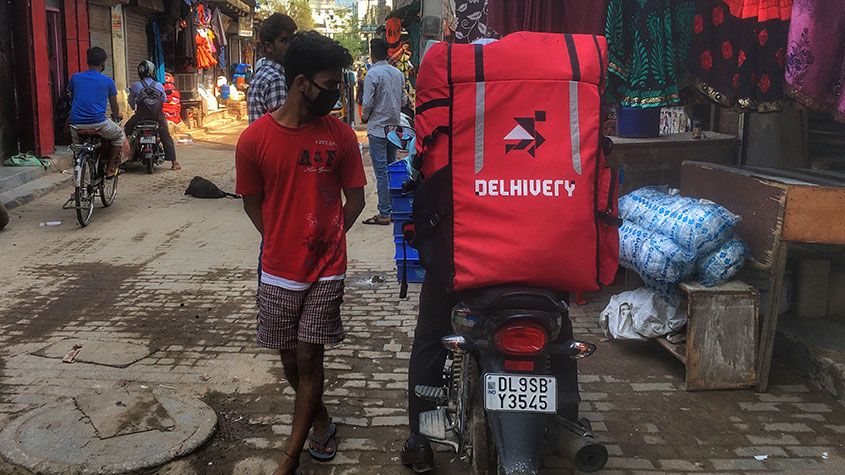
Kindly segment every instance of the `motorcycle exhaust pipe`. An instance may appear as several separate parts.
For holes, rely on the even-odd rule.
[[[605,446],[594,439],[588,429],[568,421],[556,420],[550,424],[549,433],[549,440],[558,455],[572,461],[578,470],[585,472],[594,472],[603,468],[608,459],[608,452]]]

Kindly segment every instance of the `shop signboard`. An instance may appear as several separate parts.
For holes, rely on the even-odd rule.
[[[242,16],[238,17],[238,34],[240,37],[251,38],[253,35],[253,18],[252,14],[247,16]]]

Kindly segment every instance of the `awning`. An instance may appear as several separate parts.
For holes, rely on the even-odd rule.
[[[164,12],[164,0],[131,0],[128,5],[128,7],[135,11],[142,13],[149,14],[159,13]]]
[[[399,18],[404,20],[419,19],[421,11],[421,0],[414,0],[400,7],[398,7],[388,14],[388,18]]]
[[[246,16],[253,12],[253,7],[240,0],[212,0],[213,3],[220,8],[222,12],[234,18],[241,16]]]
[[[129,0],[89,0],[89,3],[97,5],[109,7],[113,7],[119,5],[125,5],[129,3]]]

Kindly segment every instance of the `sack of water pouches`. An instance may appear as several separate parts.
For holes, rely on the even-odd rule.
[[[666,236],[646,229],[626,220],[620,228],[620,264],[637,272],[644,280],[653,282],[657,285],[664,284],[672,285],[686,278],[694,271],[695,255],[683,249],[671,239]]]
[[[619,198],[620,217],[650,231],[667,236],[685,250],[694,255],[701,256],[711,251],[729,239],[733,231],[733,227],[740,221],[740,217],[731,213],[722,206],[707,200],[682,197],[676,191],[669,193],[660,187],[650,186],[633,191]]]
[[[745,258],[748,252],[745,244],[739,239],[734,237],[700,260],[697,265],[698,278],[701,284],[708,287],[712,287],[728,280],[732,277],[740,270],[744,263]]]

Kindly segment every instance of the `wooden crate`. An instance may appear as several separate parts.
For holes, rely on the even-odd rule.
[[[766,289],[765,311],[760,330],[757,369],[757,390],[763,392],[767,390],[785,272],[790,246],[802,243],[833,245],[845,245],[845,220],[839,218],[845,205],[845,173],[827,170],[778,170],[758,168],[740,168],[700,162],[683,162],[681,176],[681,190],[683,195],[707,199],[717,202],[743,218],[735,230],[748,245],[753,259],[751,265],[755,271],[766,271],[768,280],[759,287]]]
[[[748,388],[757,384],[756,362],[757,358],[757,337],[758,303],[756,289],[740,281],[732,281],[713,287],[705,287],[695,282],[681,283],[679,288],[686,297],[688,306],[688,319],[686,340],[685,344],[673,344],[663,336],[657,341],[686,365],[686,388],[691,391],[700,390]]]

